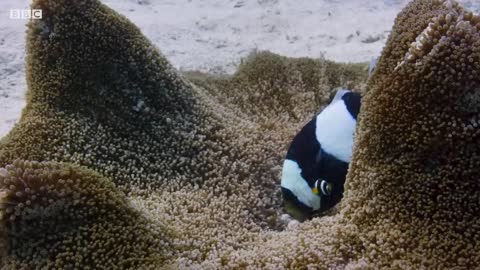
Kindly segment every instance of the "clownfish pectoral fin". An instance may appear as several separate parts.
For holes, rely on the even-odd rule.
[[[317,165],[321,162],[322,158],[322,149],[320,148],[317,153],[315,157],[315,164]]]

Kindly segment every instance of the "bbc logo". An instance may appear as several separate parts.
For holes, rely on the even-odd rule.
[[[42,10],[40,9],[11,9],[10,12],[10,19],[42,19]]]

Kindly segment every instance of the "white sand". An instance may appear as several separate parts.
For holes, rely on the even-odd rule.
[[[129,18],[156,44],[172,63],[180,70],[199,70],[218,73],[233,73],[241,59],[254,50],[268,50],[284,55],[296,57],[302,56],[319,57],[346,62],[366,62],[379,55],[393,23],[394,17],[409,0],[231,0],[103,0],[106,4]],[[13,20],[9,18],[10,9],[27,9],[29,4],[29,0],[2,0],[0,12],[0,137],[4,136],[18,120],[22,109],[25,103],[24,98],[26,86],[24,70],[25,44],[25,20]],[[468,1],[462,0],[463,4],[476,12],[480,10],[479,0]]]

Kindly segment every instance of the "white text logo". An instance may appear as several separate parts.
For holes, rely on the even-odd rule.
[[[42,19],[42,10],[40,9],[11,9],[10,12],[10,19]]]

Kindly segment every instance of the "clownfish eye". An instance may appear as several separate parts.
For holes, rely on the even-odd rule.
[[[324,196],[328,196],[331,195],[333,188],[333,184],[330,183],[324,180],[322,180],[318,179],[315,183],[314,186],[313,190],[312,190],[314,194],[319,194],[320,190]]]

